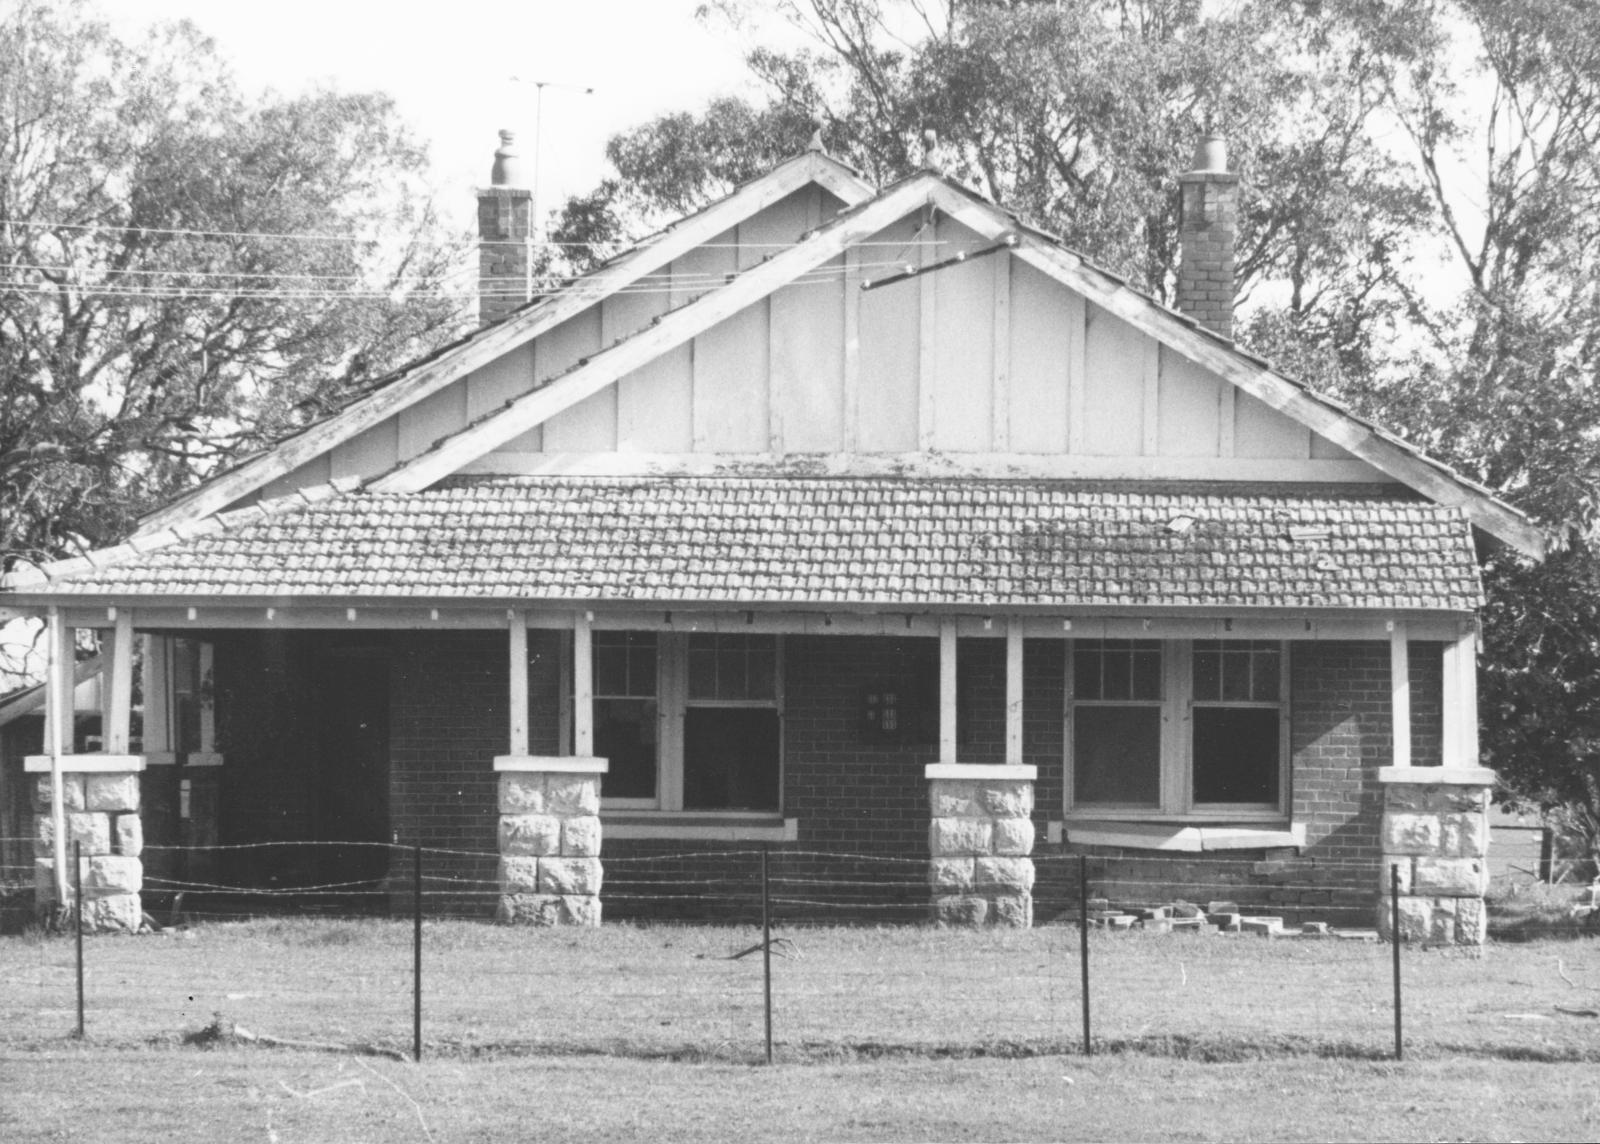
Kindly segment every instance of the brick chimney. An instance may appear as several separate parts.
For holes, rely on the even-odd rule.
[[[1177,289],[1177,308],[1211,331],[1231,340],[1233,336],[1233,318],[1238,176],[1227,171],[1226,143],[1217,135],[1206,136],[1196,147],[1192,170],[1180,176],[1180,258]]]
[[[531,258],[532,191],[524,174],[513,131],[499,131],[501,146],[495,151],[490,187],[478,191],[478,213],[480,266],[478,286],[480,325],[495,323],[523,305],[531,296]]]

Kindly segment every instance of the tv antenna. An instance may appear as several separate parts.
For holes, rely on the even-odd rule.
[[[543,95],[546,88],[571,91],[586,95],[594,94],[595,88],[584,84],[511,76],[510,81],[514,83],[530,84],[536,88],[533,151],[533,165],[530,202],[530,238],[536,243],[541,236],[542,227],[538,208],[539,200],[539,184],[541,165],[542,108]]]

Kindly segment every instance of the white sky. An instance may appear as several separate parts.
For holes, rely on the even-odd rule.
[[[213,38],[248,90],[270,87],[289,94],[322,81],[344,91],[380,90],[393,96],[401,114],[431,146],[442,208],[461,227],[470,225],[477,187],[486,185],[499,128],[518,129],[521,152],[532,158],[535,88],[510,77],[594,87],[593,95],[555,86],[544,91],[539,198],[542,209],[593,185],[604,172],[603,144],[610,134],[667,111],[698,109],[716,94],[750,93],[740,40],[724,28],[711,31],[693,17],[698,0],[466,0],[452,4],[355,0],[270,0],[261,4],[213,0],[100,0],[108,17],[126,35],[160,20],[188,19]],[[788,30],[768,27],[767,36]]]

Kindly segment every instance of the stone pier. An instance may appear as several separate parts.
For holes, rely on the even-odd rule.
[[[989,924],[1027,927],[1032,925],[1033,850],[1033,790],[1036,766],[937,763],[925,767],[930,786],[930,881],[934,921],[944,924],[971,926]]]
[[[499,897],[497,920],[508,923],[598,925],[601,920],[600,892],[603,872],[601,859],[600,784],[608,765],[606,759],[587,757],[500,756],[493,763],[499,775]]]
[[[75,842],[81,844],[84,929],[94,931],[136,932],[142,923],[143,833],[140,811],[140,774],[146,766],[142,755],[73,755],[60,757],[62,796],[68,861]],[[51,757],[31,755],[25,759],[25,771],[34,779],[36,904],[45,908],[57,905],[54,869],[55,823],[52,798]],[[71,906],[72,882],[69,870],[67,903]]]
[[[1391,867],[1399,867],[1399,921],[1402,940],[1442,944],[1478,945],[1486,940],[1487,916],[1483,898],[1488,886],[1488,806],[1496,775],[1486,768],[1386,767],[1378,772],[1384,795],[1379,931],[1387,938],[1391,932]]]

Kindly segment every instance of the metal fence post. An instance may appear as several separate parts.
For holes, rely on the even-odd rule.
[[[1088,885],[1087,872],[1087,856],[1080,853],[1080,942],[1082,1031],[1084,1055],[1092,1055],[1090,996]]]
[[[768,1066],[773,1063],[772,1002],[770,908],[769,871],[769,847],[763,846],[761,853],[762,935],[764,993],[765,1043],[765,1059]]]
[[[414,986],[413,995],[413,1038],[414,1060],[419,1062],[422,1058],[422,849],[419,843],[414,847],[413,976]]]
[[[73,850],[74,872],[74,919],[76,950],[76,993],[77,1017],[76,1038],[85,1039],[85,985],[84,981],[83,904],[81,851],[81,840],[75,840]]]
[[[1399,902],[1399,864],[1391,864],[1391,929],[1393,965],[1395,1060],[1403,1060],[1402,995],[1401,986],[1401,932]]]

